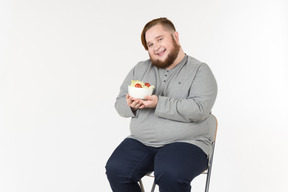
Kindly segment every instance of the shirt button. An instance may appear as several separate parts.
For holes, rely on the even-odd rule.
[[[163,81],[166,82],[166,80]]]

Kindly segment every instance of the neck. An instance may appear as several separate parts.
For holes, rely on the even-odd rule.
[[[178,55],[174,62],[171,64],[173,65],[171,65],[167,68],[165,69],[169,69],[168,70],[173,68],[174,67],[179,63],[180,63],[180,62],[185,56],[185,54],[183,50],[182,49],[181,47],[178,54]]]

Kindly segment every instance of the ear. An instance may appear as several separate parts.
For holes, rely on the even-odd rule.
[[[179,34],[176,30],[173,35],[174,39],[179,43]]]

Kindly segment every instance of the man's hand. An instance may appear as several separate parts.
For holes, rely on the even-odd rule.
[[[145,100],[141,100],[142,104],[139,108],[141,109],[146,108],[156,108],[158,101],[158,96],[154,95],[150,95],[152,96],[147,96],[146,95]]]
[[[133,111],[135,111],[140,108],[143,108],[143,104],[142,102],[143,100],[136,99],[132,97],[128,94],[127,93],[126,98],[127,105],[131,107]]]

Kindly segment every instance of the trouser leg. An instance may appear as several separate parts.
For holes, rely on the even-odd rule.
[[[152,148],[148,147],[137,141],[133,139],[125,139],[115,150],[110,157],[107,162],[106,167],[106,174],[113,192],[141,192],[138,182],[146,173],[153,170],[154,156]]]
[[[190,183],[195,177],[203,172],[207,167],[208,162],[207,155],[198,147],[194,145],[186,143],[173,143],[160,148],[157,152],[155,156],[154,164],[155,181],[158,185],[161,192],[191,192],[191,187]]]

